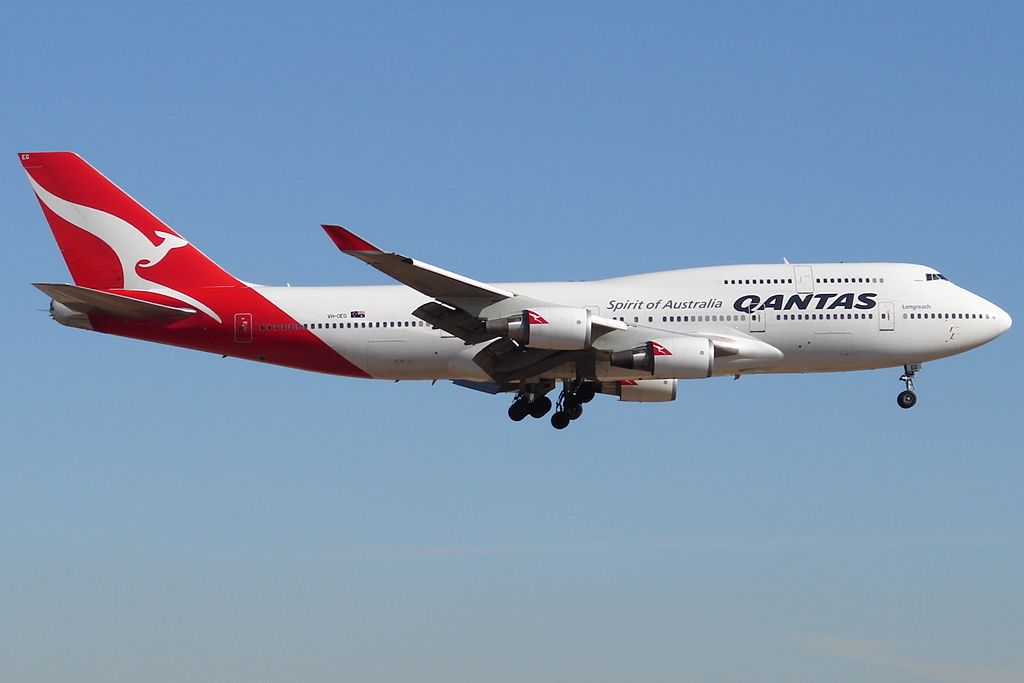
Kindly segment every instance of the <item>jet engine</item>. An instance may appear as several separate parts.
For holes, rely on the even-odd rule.
[[[601,393],[606,394],[617,395],[621,401],[632,402],[666,402],[676,400],[677,390],[678,379],[652,379],[650,380],[626,380],[615,382],[601,382],[599,389]]]
[[[612,367],[647,372],[657,378],[697,379],[711,377],[714,365],[714,346],[709,338],[690,336],[677,336],[657,340],[649,341],[644,345],[628,350],[612,353],[610,363]]]
[[[555,350],[580,350],[589,348],[594,336],[592,314],[588,309],[565,307],[540,307],[524,310],[521,314],[507,318],[486,321],[486,328],[488,332],[507,337],[523,345],[535,348]]]

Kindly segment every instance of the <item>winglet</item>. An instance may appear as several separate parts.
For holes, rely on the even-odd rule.
[[[321,226],[339,249],[344,252],[381,252],[380,249],[342,226],[325,224]]]

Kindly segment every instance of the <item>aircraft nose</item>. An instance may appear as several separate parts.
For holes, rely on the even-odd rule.
[[[1012,320],[1010,315],[1000,308],[996,307],[996,314],[999,334],[1002,334],[1009,330],[1012,325]]]

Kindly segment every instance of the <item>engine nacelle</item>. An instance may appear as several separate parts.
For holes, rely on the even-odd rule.
[[[505,336],[523,345],[535,348],[555,350],[582,350],[590,347],[593,336],[592,314],[588,309],[564,307],[541,307],[524,310],[521,314],[509,318],[486,321],[486,329],[490,332]]]
[[[657,378],[700,379],[710,377],[714,366],[714,346],[709,338],[690,336],[676,336],[647,342],[644,346],[611,354],[610,364],[614,367],[646,372]]]
[[[600,392],[606,394],[617,395],[621,401],[634,402],[666,402],[675,400],[677,396],[677,389],[678,379],[652,379],[650,380],[626,380],[615,382],[600,382]]]

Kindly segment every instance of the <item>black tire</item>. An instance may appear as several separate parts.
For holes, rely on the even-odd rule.
[[[517,422],[522,420],[529,414],[530,408],[530,404],[524,400],[516,399],[508,409],[508,415],[510,419]]]
[[[580,418],[583,413],[583,406],[578,401],[564,401],[563,409],[568,416],[570,420],[575,420]]]
[[[568,415],[563,411],[557,411],[552,414],[551,423],[554,428],[560,430],[566,428],[571,421]]]
[[[584,404],[589,403],[596,396],[596,386],[592,383],[584,383],[576,393],[576,398],[579,403]]]
[[[546,396],[538,396],[530,403],[529,414],[533,417],[539,419],[546,415],[550,410],[552,406],[551,400]]]
[[[916,395],[913,391],[905,390],[898,395],[897,400],[899,406],[904,409],[908,409],[913,407],[917,401]]]

